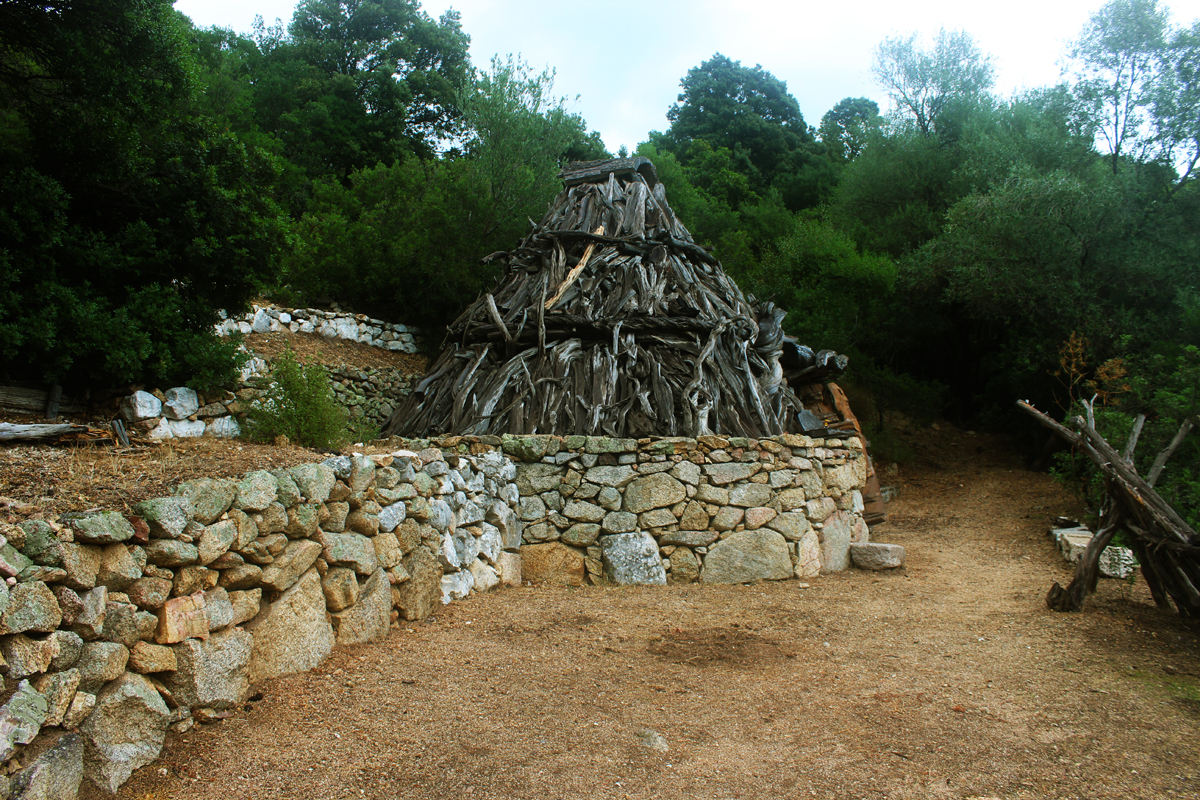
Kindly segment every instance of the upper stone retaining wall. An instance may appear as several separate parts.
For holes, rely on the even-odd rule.
[[[219,335],[226,336],[238,331],[243,334],[275,332],[286,330],[295,333],[317,333],[327,337],[353,341],[390,350],[414,354],[418,352],[425,336],[422,330],[401,324],[382,321],[359,314],[306,308],[290,309],[254,304],[250,312],[239,317],[225,318],[215,327]]]
[[[858,441],[789,436],[764,441],[727,438],[619,440],[589,437],[452,437],[403,444],[391,454],[342,456],[274,472],[254,471],[240,480],[201,479],[180,485],[175,496],[144,501],[130,514],[93,512],[0,525],[0,646],[9,694],[0,714],[0,796],[32,797],[29,786],[55,786],[56,797],[72,797],[84,775],[109,792],[158,756],[167,732],[218,719],[245,699],[253,682],[317,666],[335,646],[383,638],[396,618],[423,619],[439,604],[524,579],[573,583],[737,582],[810,576],[847,567],[850,542],[869,535],[859,515],[866,462]]]
[[[239,385],[232,391],[211,392],[202,397],[187,387],[175,387],[163,392],[138,392],[123,400],[121,413],[125,422],[151,438],[160,439],[205,436],[235,437],[241,434],[240,418],[251,403],[265,395],[271,383],[269,365],[262,357],[254,356],[242,368]],[[373,319],[365,316],[311,309],[288,309],[255,305],[252,311],[242,317],[223,320],[216,328],[220,335],[274,332],[285,330],[353,341],[393,351],[417,354],[424,335],[418,329]],[[352,367],[344,364],[329,366],[332,390],[336,401],[354,417],[360,417],[373,426],[381,427],[401,401],[408,396],[419,377],[397,369]]]

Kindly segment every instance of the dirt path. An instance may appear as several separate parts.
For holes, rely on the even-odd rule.
[[[231,719],[170,738],[160,762],[140,772],[120,793],[121,798],[635,798],[1151,798],[1200,796],[1200,773],[1194,747],[1200,728],[1200,646],[1197,629],[1155,611],[1144,588],[1105,580],[1083,615],[1051,614],[1042,600],[1051,582],[1070,578],[1045,535],[1048,517],[1072,506],[1047,477],[1023,472],[1018,462],[981,438],[983,452],[967,461],[909,470],[878,538],[908,547],[907,571],[876,575],[853,571],[810,581],[729,587],[525,588],[472,597],[425,622],[395,629],[386,641],[337,653],[318,670],[258,686],[265,697]]]

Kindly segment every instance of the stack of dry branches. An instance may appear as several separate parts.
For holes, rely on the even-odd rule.
[[[441,357],[384,427],[384,435],[426,436],[447,431],[465,435],[542,433],[604,435],[616,437],[697,436],[713,432],[762,438],[812,426],[792,388],[833,379],[846,367],[846,358],[829,351],[815,352],[782,335],[783,312],[769,303],[755,304],[746,298],[710,253],[696,244],[667,204],[664,189],[648,159],[633,158],[574,164],[562,173],[565,187],[535,229],[516,249],[487,257],[504,261],[505,273],[497,288],[476,300],[451,326]]]
[[[1018,406],[1068,441],[1094,463],[1105,479],[1105,496],[1099,528],[1079,562],[1074,579],[1066,589],[1055,583],[1047,596],[1048,607],[1061,611],[1079,611],[1087,595],[1096,589],[1100,555],[1119,529],[1126,532],[1156,604],[1161,608],[1175,607],[1182,616],[1200,617],[1200,537],[1153,488],[1167,461],[1194,426],[1191,420],[1185,421],[1172,441],[1156,458],[1146,479],[1138,475],[1133,466],[1133,455],[1145,418],[1138,417],[1123,453],[1119,453],[1097,432],[1091,405],[1084,401],[1087,417],[1076,416],[1068,420],[1069,427],[1059,424],[1027,403],[1019,401]]]

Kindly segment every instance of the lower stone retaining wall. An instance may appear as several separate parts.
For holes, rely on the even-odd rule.
[[[85,777],[112,792],[135,770],[157,758],[167,732],[219,719],[245,699],[253,682],[316,667],[335,646],[383,638],[396,618],[423,619],[439,604],[524,579],[573,583],[737,582],[810,576],[847,567],[850,543],[869,534],[859,515],[866,460],[857,440],[825,440],[794,436],[762,441],[720,438],[635,440],[540,436],[461,438],[399,443],[391,454],[342,456],[285,470],[252,472],[240,480],[203,479],[182,484],[174,496],[144,501],[129,515],[100,511],[0,526],[0,646],[9,694],[0,711],[0,797],[71,797]]]
[[[849,567],[850,544],[867,541],[869,529],[861,517],[867,461],[858,438],[828,440],[788,435],[766,440],[707,436],[696,439],[621,440],[584,437],[533,437],[505,439],[504,451],[526,460],[517,467],[516,481],[521,497],[516,513],[525,526],[522,551],[526,578],[625,583],[705,582],[732,583],[766,579],[802,578]]]

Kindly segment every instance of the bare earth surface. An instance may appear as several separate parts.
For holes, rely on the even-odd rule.
[[[134,504],[150,498],[168,496],[178,483],[202,477],[239,476],[252,470],[286,468],[326,457],[306,448],[288,444],[281,446],[206,438],[202,439],[141,440],[132,448],[111,447],[111,443],[86,442],[69,446],[29,445],[0,445],[0,521],[17,521],[21,516],[10,518],[5,512],[13,503],[30,505],[46,515],[100,508],[129,512]],[[301,363],[348,364],[360,368],[399,369],[418,376],[424,373],[429,360],[424,356],[388,351],[353,342],[326,338],[316,334],[265,333],[245,336],[245,344],[257,354],[273,362],[289,348]],[[0,411],[0,423],[33,424],[44,422],[41,416]],[[116,399],[109,413],[67,420],[103,428],[116,413]]]
[[[1054,614],[1042,599],[1052,581],[1071,577],[1045,535],[1049,517],[1075,508],[1048,477],[1023,471],[1018,460],[990,439],[946,431],[921,434],[920,464],[904,468],[900,496],[874,538],[907,547],[908,569],[884,574],[851,571],[812,580],[730,587],[520,588],[473,596],[420,623],[402,623],[385,641],[337,652],[317,670],[255,686],[263,695],[228,720],[169,737],[161,760],[137,773],[118,795],[133,800],[224,798],[1087,798],[1197,797],[1200,783],[1195,744],[1200,728],[1200,646],[1197,628],[1155,610],[1144,587],[1105,580],[1083,614]]]

